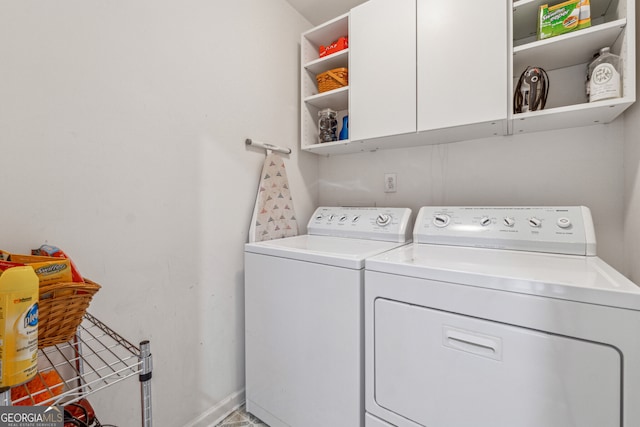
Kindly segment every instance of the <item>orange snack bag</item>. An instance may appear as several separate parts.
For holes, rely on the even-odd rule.
[[[32,380],[20,386],[11,389],[11,399],[14,406],[32,406],[51,399],[61,394],[64,387],[64,382],[58,373],[54,370],[37,374]],[[31,398],[20,400],[30,395]]]

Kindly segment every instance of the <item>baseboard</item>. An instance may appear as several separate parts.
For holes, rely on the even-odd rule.
[[[240,407],[245,402],[245,390],[243,389],[230,395],[192,421],[184,425],[184,427],[214,427],[218,424],[234,411]]]

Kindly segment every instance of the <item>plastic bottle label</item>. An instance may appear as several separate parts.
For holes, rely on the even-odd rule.
[[[34,376],[37,370],[38,330],[38,307],[37,298],[27,297],[23,294],[4,294],[0,299],[1,303],[0,316],[0,339],[2,346],[0,353],[0,386],[9,387],[26,382]]]
[[[592,73],[590,81],[590,102],[601,100],[620,97],[621,95],[620,75],[611,63],[602,63],[595,67]]]

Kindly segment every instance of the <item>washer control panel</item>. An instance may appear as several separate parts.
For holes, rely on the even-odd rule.
[[[407,208],[350,207],[319,207],[312,216],[307,226],[309,235],[321,235],[337,237],[343,237],[396,242],[407,242],[411,240],[411,210]]]
[[[565,207],[434,207],[428,206],[420,209],[414,228],[414,242],[419,243],[491,248],[580,255],[596,255],[595,234],[590,209],[581,206]]]

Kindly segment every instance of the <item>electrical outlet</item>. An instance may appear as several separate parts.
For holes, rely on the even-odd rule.
[[[386,173],[384,176],[384,192],[396,192],[397,190],[397,174],[395,173]]]

